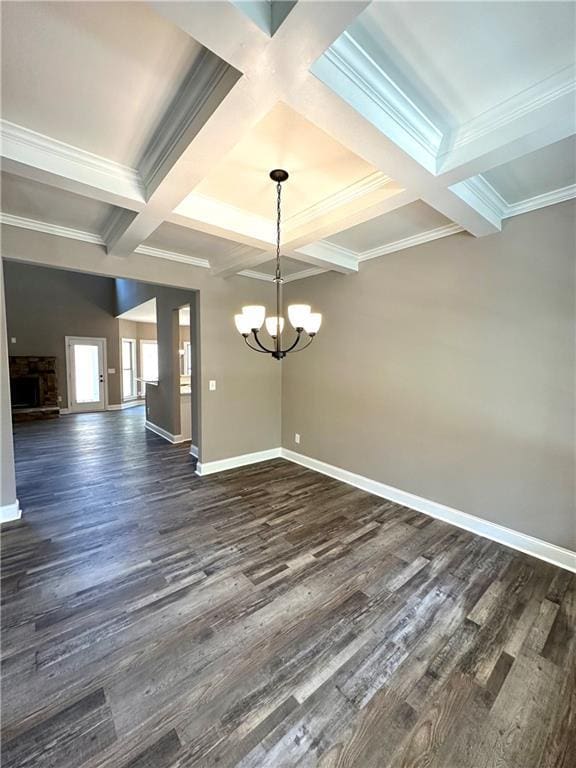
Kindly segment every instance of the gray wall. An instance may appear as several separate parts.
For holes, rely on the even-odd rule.
[[[199,291],[195,320],[200,330],[202,354],[200,368],[199,391],[201,395],[200,460],[206,462],[280,446],[280,418],[281,367],[266,356],[249,352],[234,328],[233,316],[245,303],[268,303],[272,309],[273,294],[269,284],[243,277],[224,279],[212,277],[209,270],[138,254],[125,258],[110,256],[103,247],[78,241],[68,240],[10,226],[2,226],[2,257],[14,261],[41,264],[81,272],[135,280]],[[216,392],[207,391],[209,379],[217,379]]]
[[[107,374],[109,404],[121,403],[121,386],[118,329],[118,322],[115,317],[115,292],[114,281],[108,278],[21,264],[7,261],[4,266],[5,276],[9,355],[37,356],[56,356],[59,394],[62,398],[61,407],[68,407],[67,393],[65,336],[104,337],[107,341],[107,367],[116,369],[114,374]],[[16,343],[11,343],[11,337],[16,337]]]
[[[287,285],[288,300],[310,302],[324,314],[324,325],[313,347],[283,363],[283,446],[293,450],[480,517],[568,548],[576,548],[575,465],[575,207],[573,201],[505,221],[502,234],[477,239],[461,234],[363,263],[359,275],[344,277],[332,273]],[[294,444],[294,432],[302,433],[301,445]]]

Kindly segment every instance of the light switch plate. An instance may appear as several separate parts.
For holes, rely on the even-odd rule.
[[[14,344],[16,343],[16,337],[11,337],[11,343]]]
[[[108,374],[114,374],[116,373],[116,369],[114,368],[108,368]]]
[[[216,381],[214,380],[209,380],[209,390],[211,391],[215,391],[216,389]]]
[[[300,442],[300,435],[299,433],[295,433],[294,439],[296,444],[299,444]]]

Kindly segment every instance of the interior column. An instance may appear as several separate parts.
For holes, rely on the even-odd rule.
[[[7,328],[4,284],[3,262],[0,268],[0,422],[1,426],[0,459],[0,523],[21,518],[21,512],[16,494],[16,484],[14,456],[9,371]]]
[[[157,332],[159,379],[159,403],[162,422],[160,425],[174,436],[180,435],[180,371],[179,348],[179,323],[178,310],[174,310],[173,303],[160,296],[156,298],[157,320]]]

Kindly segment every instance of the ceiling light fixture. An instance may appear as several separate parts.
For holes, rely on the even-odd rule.
[[[262,305],[251,305],[242,307],[242,314],[236,314],[234,318],[237,330],[244,338],[246,344],[254,351],[270,354],[274,358],[281,361],[288,353],[301,351],[311,344],[321,325],[323,315],[311,311],[310,305],[304,304],[295,304],[288,306],[288,318],[290,323],[296,331],[296,339],[286,348],[282,349],[282,334],[284,329],[285,321],[282,315],[282,285],[283,281],[280,264],[281,191],[282,185],[288,178],[288,173],[280,168],[270,172],[270,177],[276,184],[277,198],[276,255],[276,268],[274,280],[276,287],[276,312],[274,316],[266,317],[266,308]],[[270,349],[263,345],[259,338],[259,332],[264,324],[266,329],[273,342],[273,348]],[[251,333],[257,346],[254,346],[248,341]],[[303,345],[299,345],[301,340],[306,341]],[[304,332],[308,338],[303,337]]]

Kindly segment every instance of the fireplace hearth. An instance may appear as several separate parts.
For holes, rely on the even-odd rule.
[[[11,401],[13,421],[22,421],[36,419],[54,418],[59,416],[58,395],[58,387],[56,369],[56,357],[11,356],[9,360]]]

